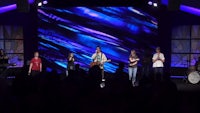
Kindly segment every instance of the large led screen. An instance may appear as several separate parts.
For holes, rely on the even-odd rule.
[[[157,41],[157,34],[158,24],[156,19],[150,15],[138,9],[131,7],[71,7],[60,9],[48,7],[42,7],[38,9],[38,20],[39,18],[38,29],[39,46],[38,48],[41,56],[46,63],[48,63],[47,68],[56,69],[61,70],[66,68],[66,59],[69,52],[73,52],[75,55],[76,61],[75,63],[79,64],[83,68],[88,69],[91,61],[91,55],[95,52],[96,46],[100,46],[103,52],[107,57],[107,58],[113,60],[110,62],[105,64],[105,71],[110,72],[115,72],[116,68],[117,68],[119,63],[123,62],[127,66],[129,54],[131,49],[135,49],[139,57],[143,57],[145,49],[152,49],[156,47]]]

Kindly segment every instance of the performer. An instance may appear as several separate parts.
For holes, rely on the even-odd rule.
[[[69,73],[70,70],[75,70],[75,66],[74,61],[75,61],[74,54],[73,53],[69,53],[67,60],[67,67],[66,74],[68,77]]]
[[[200,57],[198,57],[198,62],[197,60],[195,64],[196,70],[196,71],[200,72]]]
[[[92,56],[93,63],[94,62],[98,64],[96,65],[99,65],[101,70],[102,70],[101,76],[102,74],[102,81],[104,78],[104,63],[107,62],[107,58],[105,54],[101,52],[101,48],[98,46],[96,47],[96,51]]]
[[[164,64],[163,63],[165,62],[165,58],[163,53],[161,53],[160,47],[157,47],[156,49],[156,53],[154,54],[152,59],[153,63],[154,77],[155,81],[156,80],[158,79],[158,75],[160,75],[162,81],[163,79],[163,70]]]
[[[75,70],[75,69],[74,60],[75,62],[74,54],[73,53],[69,53],[67,61],[68,61],[67,70]]]
[[[139,59],[137,55],[136,56],[136,51],[135,50],[131,50],[131,53],[129,57],[129,69],[128,67],[129,75],[129,79],[132,83],[133,86],[136,86],[136,78],[137,70],[137,66]]]
[[[8,59],[7,55],[5,54],[3,49],[0,49],[0,60],[4,59]]]
[[[6,70],[7,66],[6,66],[8,63],[8,58],[3,49],[0,49],[0,73],[1,73]]]
[[[142,70],[141,68],[142,72],[142,79],[147,79],[149,77],[152,65],[152,54],[150,50],[151,49],[148,49],[144,51],[144,55],[142,59]]]
[[[28,74],[34,76],[36,76],[40,74],[41,71],[42,73],[42,61],[39,57],[39,52],[35,52],[34,55],[34,59],[33,57],[30,63]]]

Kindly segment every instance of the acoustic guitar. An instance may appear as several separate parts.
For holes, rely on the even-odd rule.
[[[111,62],[111,60],[108,60],[106,61],[101,64],[101,62],[91,62],[90,64],[90,68],[92,68],[94,66],[98,65],[99,66],[103,66],[103,64],[107,62]]]

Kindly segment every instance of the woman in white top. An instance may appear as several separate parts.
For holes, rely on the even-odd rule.
[[[161,54],[160,47],[157,47],[156,49],[156,53],[154,54],[152,59],[153,63],[154,77],[155,80],[157,80],[159,76],[160,76],[163,81],[163,70],[165,59],[164,55],[162,52]]]

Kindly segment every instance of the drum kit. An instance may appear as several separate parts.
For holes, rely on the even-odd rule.
[[[196,70],[196,67],[194,66],[190,66],[188,69],[188,73],[187,80],[192,84],[196,84],[200,82],[200,72]]]

